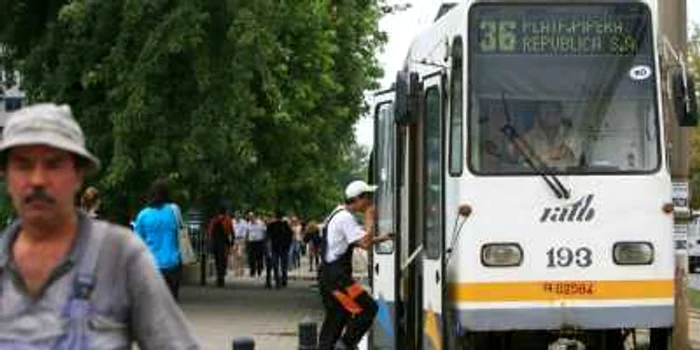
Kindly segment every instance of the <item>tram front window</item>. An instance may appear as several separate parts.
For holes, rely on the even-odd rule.
[[[629,173],[647,173],[657,170],[660,164],[658,118],[656,98],[656,76],[650,14],[646,6],[630,3],[609,5],[475,5],[470,12],[470,62],[469,165],[473,172],[480,174],[532,174],[537,171],[527,164],[528,159],[539,167],[558,174]]]

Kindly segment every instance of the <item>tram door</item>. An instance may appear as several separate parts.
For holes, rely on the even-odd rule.
[[[396,190],[396,125],[394,121],[394,91],[384,91],[375,96],[376,103],[374,112],[375,132],[373,159],[373,181],[378,187],[375,194],[376,216],[376,235],[381,235],[398,232],[397,221],[395,220],[397,195]],[[398,251],[396,241],[387,241],[374,246],[372,261],[372,293],[379,307],[377,316],[373,325],[370,341],[372,350],[387,349],[397,349],[396,340],[397,335],[396,308],[397,302],[396,287],[396,263]]]
[[[423,249],[421,266],[422,274],[422,313],[421,317],[422,331],[422,349],[429,350],[441,350],[443,346],[443,334],[445,330],[443,319],[443,304],[445,287],[444,262],[444,151],[443,136],[444,130],[443,121],[442,74],[432,74],[423,80],[423,96],[422,107],[423,111],[420,122],[422,131],[420,136],[420,168],[422,180],[418,189],[419,193],[418,198],[422,203],[418,212],[421,219],[417,223],[417,228],[422,234]]]

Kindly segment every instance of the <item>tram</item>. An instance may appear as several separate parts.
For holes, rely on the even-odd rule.
[[[377,185],[377,234],[396,233],[396,240],[375,246],[370,265],[371,290],[381,308],[365,343],[369,349],[539,349],[555,348],[618,349],[640,329],[648,329],[651,349],[669,349],[674,317],[674,250],[672,236],[673,210],[663,111],[673,108],[673,122],[683,126],[696,126],[697,112],[693,82],[683,68],[664,74],[659,51],[661,47],[656,0],[578,1],[466,0],[454,5],[414,40],[392,88],[374,95],[375,142],[372,176]],[[667,85],[671,93],[661,99]]]

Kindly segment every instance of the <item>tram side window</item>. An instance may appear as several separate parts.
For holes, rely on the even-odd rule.
[[[376,196],[377,204],[377,225],[378,235],[382,235],[394,232],[394,181],[395,177],[394,156],[394,131],[393,104],[389,102],[377,105],[376,114],[377,136],[375,152],[375,158],[377,173],[375,181],[378,185]],[[375,251],[380,254],[389,254],[393,252],[394,248],[393,240],[389,240],[375,246]]]
[[[449,173],[452,177],[461,175],[463,167],[463,122],[462,118],[463,110],[463,73],[462,54],[463,48],[461,36],[454,39],[452,47],[452,61],[450,91],[450,140]]]
[[[424,221],[425,243],[426,255],[428,259],[435,259],[439,258],[441,249],[442,193],[442,181],[441,177],[443,166],[442,161],[441,120],[440,95],[439,91],[436,87],[432,87],[427,90],[425,98],[425,167],[426,171],[425,175],[424,202]]]

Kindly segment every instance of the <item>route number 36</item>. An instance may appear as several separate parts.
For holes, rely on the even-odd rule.
[[[574,249],[567,247],[552,247],[547,251],[548,261],[547,268],[568,267],[575,263],[578,267],[587,268],[592,264],[592,252],[590,248],[586,247],[581,247],[574,250]]]

